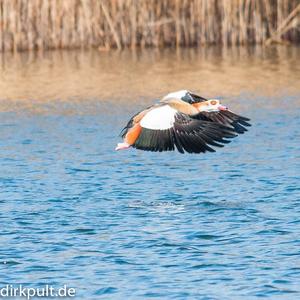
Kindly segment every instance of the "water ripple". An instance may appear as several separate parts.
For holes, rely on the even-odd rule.
[[[84,299],[250,299],[263,298],[300,299],[299,236],[300,227],[299,150],[298,140],[291,138],[292,133],[299,132],[300,121],[295,116],[293,97],[286,104],[286,113],[265,107],[261,104],[278,100],[255,98],[245,95],[245,99],[255,104],[246,113],[255,120],[256,125],[244,136],[237,139],[217,153],[195,156],[172,153],[150,153],[139,151],[113,152],[119,129],[128,117],[116,111],[114,119],[107,118],[106,113],[62,116],[3,113],[0,125],[1,168],[0,181],[1,192],[0,207],[2,226],[0,233],[0,260],[1,284],[27,283],[37,287],[41,284],[54,284],[59,287],[64,283],[76,288],[78,297]],[[246,102],[240,106],[241,112],[245,109]]]

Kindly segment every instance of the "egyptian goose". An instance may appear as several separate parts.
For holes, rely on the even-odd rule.
[[[132,147],[143,150],[152,151],[171,151],[176,149],[180,152],[199,153],[208,151],[216,152],[211,146],[222,147],[231,141],[227,140],[247,131],[245,127],[251,126],[248,122],[250,119],[243,117],[232,112],[222,105],[218,99],[206,99],[190,92],[185,90],[175,92],[170,93],[164,97],[156,104],[134,115],[122,131],[121,136],[125,140],[117,145],[116,150],[126,149]]]

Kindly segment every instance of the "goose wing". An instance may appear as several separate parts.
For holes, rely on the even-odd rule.
[[[121,137],[124,138],[128,132],[135,124],[139,123],[145,114],[149,111],[155,107],[156,106],[151,106],[137,113],[131,117],[131,118],[126,125],[122,130],[120,134]]]
[[[198,120],[209,121],[219,124],[221,124],[234,130],[237,134],[242,134],[247,131],[247,127],[251,126],[250,122],[249,124],[250,119],[246,117],[236,114],[229,110],[221,110],[217,112],[202,112],[192,117]]]
[[[127,127],[129,128],[133,126],[136,120],[141,128],[140,134],[132,146],[138,149],[149,151],[171,151],[176,149],[182,153],[187,152],[191,153],[212,152],[216,151],[211,146],[222,147],[230,141],[226,139],[236,137],[236,134],[233,129],[222,124],[213,122],[210,120],[197,119],[174,108],[167,104],[162,104],[158,106],[153,107],[134,116],[129,122],[122,135],[126,134]]]

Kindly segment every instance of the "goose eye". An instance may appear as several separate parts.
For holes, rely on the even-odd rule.
[[[212,105],[216,105],[217,103],[217,101],[215,100],[213,100],[209,103]]]

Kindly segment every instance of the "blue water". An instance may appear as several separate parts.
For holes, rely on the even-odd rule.
[[[300,299],[300,142],[299,96],[269,98],[249,95],[231,100],[232,109],[239,102],[238,112],[251,118],[253,126],[247,134],[234,139],[232,143],[214,153],[195,155],[172,153],[151,153],[134,150],[114,152],[115,144],[120,141],[119,130],[137,108],[129,105],[123,108],[111,102],[111,113],[103,112],[100,106],[91,114],[39,114],[16,112],[2,112],[0,124],[0,198],[1,229],[0,234],[0,286],[23,284],[30,287],[38,287],[48,284],[58,288],[65,284],[76,289],[77,299],[254,299],[267,297],[271,299]]]

